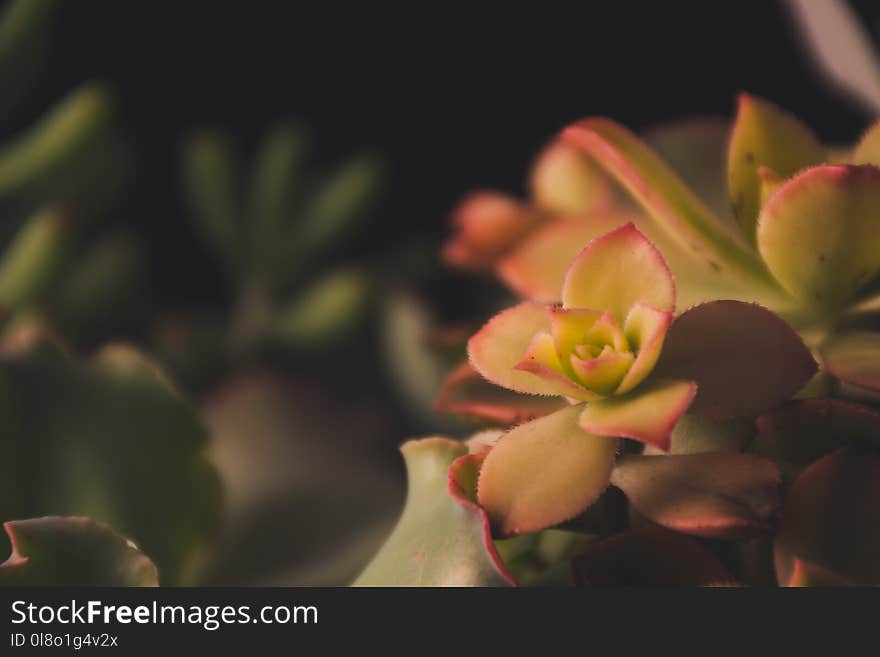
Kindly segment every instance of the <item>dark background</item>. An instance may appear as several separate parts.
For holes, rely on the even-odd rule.
[[[465,192],[479,186],[519,191],[530,158],[548,136],[571,120],[590,114],[609,115],[634,128],[688,115],[732,114],[736,92],[746,90],[773,100],[802,116],[827,141],[851,140],[863,130],[867,117],[828,90],[815,74],[797,43],[783,6],[773,2],[592,2],[557,8],[540,2],[522,8],[440,4],[390,8],[322,5],[321,10],[290,2],[132,2],[80,0],[63,4],[48,79],[37,105],[45,106],[87,78],[107,79],[118,92],[125,121],[140,153],[141,165],[125,211],[160,256],[153,280],[159,288],[183,301],[205,297],[216,279],[216,265],[199,248],[188,227],[178,184],[178,151],[182,138],[195,127],[210,125],[226,128],[246,147],[277,119],[297,115],[315,129],[315,158],[327,163],[364,146],[384,153],[392,165],[392,185],[364,248],[393,245],[400,235],[440,238],[448,211]],[[871,28],[879,27],[880,2],[853,2]]]

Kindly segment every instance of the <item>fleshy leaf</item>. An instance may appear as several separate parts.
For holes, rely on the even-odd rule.
[[[452,221],[455,234],[444,244],[442,254],[445,263],[452,267],[479,271],[490,267],[525,235],[537,225],[542,217],[523,204],[503,194],[489,191],[472,193],[453,210]]]
[[[698,392],[690,411],[716,419],[724,419],[761,413],[785,401],[807,383],[816,370],[816,364],[798,334],[781,319],[761,306],[742,302],[725,300],[711,302],[695,307],[678,317],[670,327],[660,359],[655,369],[655,376],[695,380],[698,386]]]
[[[788,4],[797,24],[802,30],[805,42],[813,56],[816,64],[830,82],[842,91],[855,99],[874,116],[880,111],[880,64],[876,51],[871,42],[871,38],[845,0],[826,0],[819,2],[812,0],[788,0]]]
[[[559,303],[562,299],[562,287],[565,276],[571,262],[590,241],[624,224],[631,219],[633,213],[614,211],[596,211],[585,215],[560,217],[537,228],[524,239],[498,263],[497,272],[502,281],[512,290],[523,298],[550,303]]]
[[[877,121],[866,131],[859,141],[852,155],[852,164],[870,164],[876,166],[880,166],[880,121]]]
[[[733,585],[734,579],[714,555],[696,541],[680,534],[655,526],[646,526],[613,536],[593,545],[573,561],[575,580],[579,586],[600,587],[680,587],[720,585]]]
[[[479,373],[493,383],[518,392],[542,395],[559,395],[558,390],[530,372],[515,369],[516,365],[521,361],[536,334],[550,331],[550,316],[547,307],[532,302],[525,302],[499,313],[494,317],[475,334],[468,342],[468,354],[470,362]]]
[[[517,534],[547,528],[574,517],[591,505],[607,487],[616,453],[617,440],[589,434],[580,429],[577,423],[582,407],[573,406],[517,427],[502,437],[486,458],[479,477],[478,500],[488,513],[496,532],[502,535]]]
[[[702,537],[729,539],[746,537],[773,528],[780,505],[780,473],[772,462],[752,455],[733,453],[706,453],[702,454],[645,456],[639,455],[626,455],[619,458],[611,479],[612,484],[622,489],[635,509],[653,522],[673,530]]]
[[[204,455],[208,434],[195,411],[180,395],[160,368],[131,348],[120,345],[107,346],[89,361],[81,364],[38,337],[23,339],[23,333],[8,337],[0,357],[0,407],[6,427],[0,438],[4,458],[0,472],[0,518],[25,518],[57,513],[84,514],[106,523],[135,540],[156,563],[166,584],[185,582],[193,564],[219,523],[219,489],[216,473]]]
[[[450,373],[441,389],[434,407],[440,412],[461,416],[470,420],[487,421],[496,426],[511,426],[549,414],[566,406],[566,402],[560,398],[525,396],[512,392],[488,382],[466,361]]]
[[[83,517],[54,517],[50,516],[26,520],[7,521],[4,525],[12,547],[12,554],[5,563],[0,564],[0,586],[122,586],[151,587],[158,586],[158,574],[155,565],[134,543],[116,533],[106,525]]]
[[[527,372],[541,379],[546,388],[553,391],[557,394],[566,396],[583,401],[597,398],[597,394],[572,379],[562,364],[556,349],[555,342],[551,334],[546,332],[542,332],[535,335],[522,358],[515,366],[516,370]]]
[[[783,184],[768,201],[759,217],[757,233],[758,246],[767,266],[782,286],[807,307],[819,308],[828,312],[839,311],[867,283],[880,271],[880,170],[870,165],[858,166],[824,165],[809,169]]]
[[[692,191],[719,216],[732,224],[731,210],[725,182],[726,170],[726,155],[731,123],[725,118],[706,117],[687,119],[659,125],[648,131],[645,136],[647,142],[671,168],[675,170]]]
[[[468,449],[463,443],[441,438],[429,438],[405,443],[401,449],[406,461],[409,489],[406,504],[397,526],[378,553],[355,582],[354,586],[507,586],[514,583],[494,549],[485,514],[473,501],[471,492],[483,454],[466,455]]]
[[[750,240],[754,240],[756,222],[761,208],[762,181],[757,168],[766,166],[784,179],[802,169],[825,161],[824,149],[809,130],[797,119],[770,102],[742,93],[739,98],[736,119],[732,130],[728,153],[728,186],[731,202],[742,231]]]
[[[863,331],[865,332],[852,332],[834,336],[820,349],[824,365],[829,372],[843,381],[865,388],[873,390],[880,390],[880,333]]]
[[[758,433],[750,447],[751,452],[764,457],[800,466],[807,466],[825,455],[842,447],[860,446],[880,448],[880,413],[870,408],[838,399],[806,399],[794,401],[758,417],[757,422]]]
[[[617,395],[587,404],[578,422],[583,430],[603,436],[625,437],[653,445],[665,451],[669,448],[671,432],[679,419],[688,408],[697,392],[697,387],[693,382],[687,381],[664,380],[645,383],[627,395]]]
[[[630,392],[650,374],[659,358],[663,345],[668,327],[672,320],[672,313],[661,311],[648,305],[640,303],[632,307],[625,320],[623,330],[631,349],[637,354],[635,361],[620,384],[616,392],[620,394]]]
[[[562,290],[563,307],[596,309],[610,311],[618,323],[622,325],[630,309],[637,303],[644,303],[664,311],[673,311],[675,307],[675,288],[672,276],[662,256],[649,240],[630,223],[620,227],[590,242],[573,261],[566,274]]]
[[[783,584],[797,581],[796,560],[801,560],[836,576],[860,585],[880,585],[880,524],[876,521],[880,513],[880,455],[876,451],[845,448],[824,457],[806,469],[791,487],[785,501],[782,524],[775,542],[775,558],[778,581]]]
[[[706,206],[652,150],[627,129],[607,119],[596,118],[580,121],[565,130],[564,137],[587,151],[626,187],[630,193],[668,234],[679,242],[689,255],[706,264],[717,273],[728,271],[746,279],[767,286],[770,280],[755,253],[727,226],[710,211]]]
[[[589,212],[610,205],[612,194],[610,181],[596,164],[592,162],[580,149],[560,139],[556,139],[544,148],[536,160],[531,171],[530,186],[532,201],[538,208],[554,213],[575,214]]]
[[[673,454],[686,454],[732,452],[742,451],[754,437],[756,432],[753,420],[749,418],[737,418],[721,421],[686,413],[679,420],[672,432],[668,453]],[[643,454],[647,455],[664,453],[652,445],[646,445]]]

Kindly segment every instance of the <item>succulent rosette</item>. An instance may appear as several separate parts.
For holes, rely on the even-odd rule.
[[[815,373],[815,363],[804,343],[786,323],[759,305],[721,300],[692,308],[674,320],[676,285],[662,254],[633,224],[627,224],[590,242],[569,266],[562,285],[561,306],[524,302],[493,317],[467,344],[471,365],[492,383],[526,395],[562,397],[567,402],[562,409],[516,427],[502,436],[488,454],[480,471],[477,497],[500,535],[518,534],[557,525],[581,513],[599,497],[612,479],[620,438],[629,438],[668,451],[672,430],[687,410],[718,420],[764,412],[795,394]]]

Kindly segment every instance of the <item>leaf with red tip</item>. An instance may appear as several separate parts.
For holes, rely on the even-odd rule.
[[[631,348],[636,354],[636,359],[620,384],[616,392],[620,394],[630,392],[650,374],[659,358],[668,328],[672,320],[672,313],[662,311],[645,304],[639,303],[632,307],[625,320],[623,330]]]
[[[535,335],[522,358],[516,365],[515,369],[529,373],[541,379],[548,388],[557,394],[566,396],[576,400],[585,401],[597,398],[599,394],[588,389],[583,385],[573,380],[562,363],[556,349],[555,341],[550,333],[544,332]]]
[[[709,265],[713,270],[726,272],[767,287],[770,282],[756,254],[701,201],[670,168],[650,148],[624,127],[607,119],[595,118],[581,121],[570,126],[564,131],[564,138],[586,150],[618,180],[668,234],[675,239],[694,258]]]
[[[594,545],[573,561],[576,585],[588,587],[681,587],[733,584],[733,577],[713,554],[697,542],[683,535],[655,526],[646,526],[613,536]]]
[[[786,498],[782,518],[782,524],[774,545],[777,576],[780,583],[797,582],[796,560],[800,560],[835,576],[859,585],[880,585],[880,522],[880,452],[845,447],[823,458],[807,468],[793,484]]]
[[[653,445],[665,451],[669,448],[671,432],[680,418],[689,407],[697,391],[697,386],[691,381],[662,380],[645,383],[627,395],[619,395],[588,403],[580,416],[579,423],[582,430],[605,436],[624,437]]]
[[[488,382],[477,372],[469,362],[464,362],[451,372],[444,382],[435,405],[437,411],[460,416],[472,420],[487,422],[497,426],[509,426],[547,415],[568,405],[563,399],[556,397],[544,397],[524,396],[499,387]]]
[[[485,191],[471,194],[454,210],[452,218],[455,233],[444,245],[442,253],[444,262],[451,267],[473,270],[483,270],[489,267],[540,221],[541,217],[525,205],[501,193]]]
[[[463,443],[442,438],[427,438],[406,443],[400,448],[406,461],[409,490],[405,507],[396,527],[381,549],[355,582],[354,586],[508,586],[515,583],[499,558],[492,542],[485,513],[473,502],[473,487],[483,454],[467,455],[467,446]]]
[[[880,448],[880,413],[865,406],[837,399],[821,399],[816,398],[792,401],[757,418],[758,432],[749,450],[760,456],[801,466],[807,466],[830,452],[849,445]]]
[[[724,300],[711,302],[695,307],[678,317],[670,327],[663,350],[653,375],[697,381],[698,392],[690,411],[716,419],[724,419],[761,413],[787,400],[807,383],[816,370],[816,365],[809,350],[795,331],[779,317],[761,306],[737,301]]]
[[[653,522],[673,530],[702,537],[730,539],[746,537],[771,529],[778,514],[780,505],[779,488],[781,481],[778,469],[772,462],[752,455],[733,453],[705,453],[701,454],[655,456],[629,455],[620,457],[612,475],[611,483],[623,490],[633,507]]]
[[[761,207],[761,195],[762,183],[758,171],[761,166],[767,167],[785,179],[802,169],[825,161],[824,149],[807,127],[794,117],[770,102],[742,93],[738,101],[737,116],[732,130],[728,153],[728,186],[731,202],[743,232],[750,240],[754,240],[756,223]]]
[[[853,299],[856,293],[880,272],[880,170],[870,165],[858,166],[825,165],[812,168],[787,181],[773,194],[764,207],[758,220],[757,239],[759,249],[769,269],[780,284],[805,306],[829,312],[838,311]]]
[[[0,564],[0,586],[125,586],[148,587],[159,586],[156,566],[133,542],[119,535],[106,525],[84,517],[49,516],[25,520],[9,521],[3,524],[12,545],[12,553],[5,563]]]
[[[606,211],[597,211],[585,215],[561,217],[537,228],[524,239],[498,263],[497,272],[502,281],[512,290],[523,298],[550,303],[557,303],[562,301],[562,285],[570,263],[590,241],[624,224],[632,218],[632,212]]]
[[[569,308],[585,308],[609,311],[621,325],[634,304],[643,303],[664,311],[673,311],[675,307],[675,287],[671,273],[659,250],[631,223],[620,227],[590,242],[573,261],[566,274],[562,290],[563,306]]]
[[[612,191],[611,182],[598,166],[593,162],[579,149],[560,139],[556,139],[543,149],[533,165],[530,177],[530,186],[532,201],[540,209],[555,213],[574,214],[589,212],[608,206],[612,199]]]
[[[829,372],[842,381],[873,390],[880,390],[880,333],[874,332],[852,332],[834,336],[820,349],[824,365]]]
[[[573,406],[520,426],[503,436],[487,456],[480,474],[478,489],[478,501],[487,511],[497,532],[503,536],[548,528],[574,517],[591,505],[607,487],[616,453],[617,440],[589,434],[580,429],[577,423],[582,407]]]
[[[495,384],[518,392],[539,395],[559,395],[558,390],[530,372],[515,369],[526,353],[536,334],[550,331],[550,316],[547,307],[532,302],[525,302],[499,313],[491,319],[468,341],[468,355],[471,365],[485,378]]]

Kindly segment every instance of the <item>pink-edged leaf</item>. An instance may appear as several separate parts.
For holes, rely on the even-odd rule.
[[[749,454],[729,453],[704,453],[700,454],[651,456],[627,455],[619,458],[611,479],[612,484],[623,490],[633,507],[650,520],[669,529],[701,537],[729,539],[742,538],[770,530],[774,526],[780,507],[780,473],[772,462]]]
[[[8,521],[3,524],[13,549],[9,558],[0,565],[0,586],[122,586],[153,587],[159,584],[156,566],[132,541],[118,534],[105,524],[85,517],[63,516],[48,516],[31,519]]]
[[[550,316],[547,307],[531,302],[525,302],[499,313],[490,320],[468,341],[468,355],[470,363],[485,378],[495,384],[522,393],[540,395],[557,395],[561,393],[540,378],[529,372],[515,369],[526,353],[536,334],[550,331]]]
[[[471,421],[488,422],[496,426],[510,426],[549,414],[566,406],[566,402],[560,398],[525,396],[491,384],[478,373],[469,362],[465,361],[453,370],[444,381],[435,405],[437,411],[463,417]]]
[[[787,178],[801,169],[825,161],[825,150],[806,126],[793,116],[767,101],[742,93],[738,100],[737,116],[732,130],[728,153],[728,185],[731,202],[742,231],[749,239],[754,240],[756,223],[761,207],[762,181],[758,171],[758,167],[767,167],[783,178]]]
[[[576,400],[585,401],[597,398],[598,394],[588,389],[572,378],[557,353],[555,341],[550,333],[543,332],[536,335],[528,347],[522,359],[516,364],[515,368],[520,371],[527,372],[541,379],[548,388],[559,394]]]
[[[498,276],[510,289],[523,298],[550,303],[562,302],[562,285],[570,263],[590,241],[630,221],[633,214],[619,211],[603,210],[580,215],[559,217],[537,228],[500,260],[497,270]]]
[[[880,390],[880,333],[874,332],[852,332],[834,336],[821,348],[821,356],[826,369],[837,378],[848,383],[872,390]]]
[[[592,587],[651,587],[734,586],[735,580],[714,554],[693,539],[657,526],[646,526],[619,534],[595,544],[573,561],[575,580],[579,586]]]
[[[777,576],[781,584],[797,581],[796,561],[800,560],[844,580],[860,585],[880,585],[880,487],[880,455],[877,451],[852,448],[844,448],[824,457],[805,470],[790,488],[783,507],[782,524],[774,545]]]
[[[588,152],[618,180],[668,234],[677,241],[690,256],[708,265],[717,272],[725,271],[763,286],[768,285],[769,280],[757,256],[739,236],[714,215],[702,201],[698,199],[673,170],[656,155],[650,148],[624,127],[608,119],[594,118],[584,120],[569,126],[563,133],[564,138]]]
[[[527,206],[501,193],[489,191],[474,192],[461,202],[453,212],[452,221],[454,234],[443,246],[442,255],[444,262],[451,267],[477,271],[490,268],[494,262],[541,221],[541,215]]]
[[[579,420],[580,427],[584,430],[599,435],[629,438],[655,446],[664,451],[668,450],[672,431],[679,419],[689,407],[697,391],[697,387],[693,382],[676,380],[653,380],[640,386],[634,391],[626,395],[619,395],[588,403],[584,408]]]
[[[665,340],[665,336],[674,314],[662,311],[645,304],[640,303],[633,306],[625,319],[623,331],[631,348],[636,354],[635,360],[617,390],[618,394],[630,392],[650,374],[659,358]]]
[[[608,486],[618,443],[615,439],[588,434],[578,427],[581,406],[573,406],[517,427],[500,439],[487,456],[480,474],[478,489],[478,501],[487,510],[498,535],[509,535],[544,529],[573,518],[592,504]]]
[[[758,247],[767,266],[779,283],[803,305],[826,313],[838,311],[851,301],[858,292],[880,272],[880,169],[870,166],[821,165],[807,170],[782,184],[765,204],[758,221],[757,236]]]
[[[573,261],[566,274],[562,290],[563,307],[608,310],[621,325],[634,304],[643,303],[664,311],[673,311],[675,307],[675,287],[671,273],[659,250],[630,222],[590,242]]]
[[[809,350],[795,331],[779,317],[761,306],[737,301],[724,300],[711,302],[694,307],[677,318],[670,327],[660,359],[655,369],[655,376],[690,379],[697,382],[699,390],[690,412],[718,419],[724,419],[761,413],[787,400],[807,383],[816,370],[816,364]]]
[[[749,450],[763,457],[801,466],[807,466],[825,455],[843,447],[851,445],[880,448],[880,413],[865,406],[837,399],[814,398],[793,401],[758,417],[756,423],[758,432]]]
[[[530,176],[530,186],[532,201],[538,208],[554,213],[573,214],[588,212],[607,207],[611,204],[613,196],[612,183],[602,170],[579,149],[560,139],[555,139],[541,151],[532,168]]]
[[[406,462],[408,482],[407,500],[398,524],[378,553],[355,582],[354,586],[508,586],[515,583],[494,549],[485,513],[473,502],[472,489],[483,454],[467,455],[467,446],[463,443],[443,438],[428,438],[406,442],[401,448]]]

